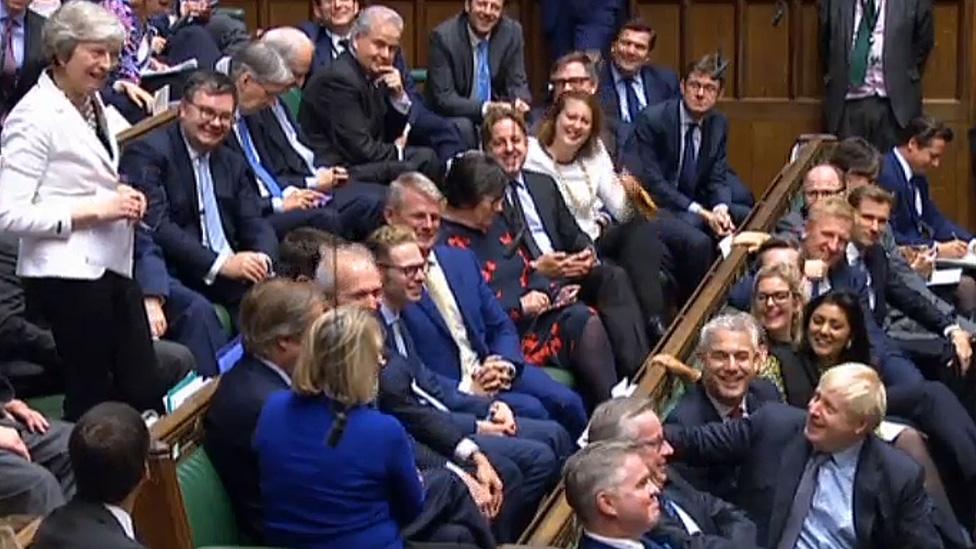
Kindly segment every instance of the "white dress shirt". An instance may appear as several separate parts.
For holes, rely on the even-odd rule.
[[[871,35],[871,46],[869,51],[868,62],[864,83],[859,87],[849,90],[846,96],[847,100],[874,96],[887,97],[883,68],[884,64],[884,45],[885,17],[887,5],[887,0],[875,0],[878,14],[878,18]],[[855,5],[853,32],[851,36],[851,51],[853,51],[857,38],[857,34],[863,15],[863,0],[851,0]]]
[[[122,508],[115,505],[103,503],[103,505],[117,521],[122,528],[126,536],[130,539],[135,540],[134,526],[132,518],[130,514]]]

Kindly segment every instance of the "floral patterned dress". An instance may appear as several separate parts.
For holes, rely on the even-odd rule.
[[[442,221],[440,235],[441,243],[454,247],[471,250],[479,259],[485,280],[495,292],[496,297],[515,324],[521,339],[522,350],[528,363],[537,366],[554,367],[572,370],[574,351],[589,318],[596,313],[584,304],[578,303],[550,310],[536,316],[527,316],[521,311],[520,298],[533,290],[544,292],[555,302],[561,286],[547,278],[530,267],[530,258],[521,246],[512,250],[513,237],[501,220],[497,218],[486,233],[446,220]]]

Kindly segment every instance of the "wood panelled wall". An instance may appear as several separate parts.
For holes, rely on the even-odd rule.
[[[770,182],[783,164],[796,135],[823,130],[819,97],[822,92],[822,72],[818,46],[817,0],[787,0],[778,25],[772,25],[780,5],[774,0],[633,0],[634,11],[648,20],[658,32],[654,62],[677,70],[696,57],[719,49],[732,61],[727,88],[719,108],[730,118],[729,154],[732,166],[757,194]],[[941,168],[930,175],[933,196],[946,213],[976,229],[976,195],[966,130],[976,125],[976,3],[971,0],[935,0],[935,46],[923,78],[926,111],[952,125],[958,140],[949,148]],[[411,66],[426,65],[428,30],[462,9],[462,0],[390,0],[384,3],[401,12],[406,24],[402,47]],[[505,7],[509,15],[521,21],[526,33],[526,64],[535,97],[541,98],[549,69],[548,56],[540,28],[539,4],[533,0],[508,0]],[[310,18],[309,0],[222,0],[222,4],[245,8],[250,29],[292,24]]]

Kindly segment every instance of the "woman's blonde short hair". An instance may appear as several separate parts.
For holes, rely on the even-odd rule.
[[[293,377],[293,388],[296,393],[305,396],[324,395],[348,407],[366,404],[376,399],[379,368],[384,341],[380,325],[372,312],[359,306],[347,305],[328,311],[317,319],[305,334],[302,348]]]
[[[755,276],[753,287],[753,297],[751,305],[751,315],[758,320],[760,318],[759,303],[757,299],[759,283],[764,280],[770,278],[778,278],[787,283],[792,299],[799,301],[793,312],[793,316],[790,320],[790,342],[798,346],[803,336],[803,312],[807,300],[802,285],[803,278],[800,272],[794,265],[784,264],[774,264],[760,269]]]
[[[818,390],[831,392],[841,396],[846,405],[847,412],[852,415],[867,422],[870,430],[875,429],[885,416],[887,403],[885,388],[876,370],[869,366],[858,363],[850,362],[835,366],[829,369],[821,376],[818,386]]]

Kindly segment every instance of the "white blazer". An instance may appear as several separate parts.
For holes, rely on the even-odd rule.
[[[119,183],[118,167],[119,151],[113,127],[107,129],[111,153],[104,146],[79,112],[45,71],[36,84],[15,107],[4,122],[2,134],[2,158],[0,162],[0,230],[21,236],[17,272],[21,277],[50,277],[93,280],[102,276],[106,269],[129,278],[132,274],[134,229],[130,222],[121,220],[76,230],[71,225],[71,211],[86,201],[103,201],[112,196]]]

